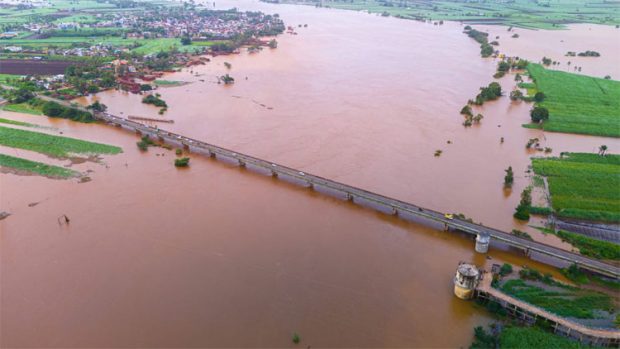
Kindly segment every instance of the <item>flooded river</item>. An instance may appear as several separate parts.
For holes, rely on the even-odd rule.
[[[112,347],[181,346],[289,346],[293,332],[299,333],[304,347],[457,347],[470,345],[473,326],[492,321],[486,311],[452,296],[452,277],[459,260],[473,261],[479,265],[508,261],[517,265],[528,264],[549,272],[550,267],[492,248],[489,261],[474,252],[473,242],[461,236],[409,223],[203,157],[192,155],[191,168],[179,171],[172,164],[174,152],[155,147],[142,154],[135,145],[138,137],[113,127],[81,124],[1,112],[0,116],[56,127],[49,132],[122,146],[124,154],[104,157],[102,165],[88,162],[72,166],[79,171],[93,170],[88,184],[0,173],[1,207],[13,215],[0,222],[1,322],[2,346]],[[209,64],[168,75],[166,79],[192,82],[184,86],[157,90],[170,107],[165,116],[176,121],[159,127],[444,212],[460,212],[486,224],[502,229],[525,228],[512,220],[512,211],[525,184],[529,153],[524,148],[528,138],[538,137],[557,154],[561,151],[595,151],[600,144],[607,144],[613,153],[620,150],[618,141],[593,137],[544,133],[519,127],[528,120],[529,105],[502,99],[484,105],[482,124],[465,130],[458,110],[484,85],[491,83],[496,61],[479,58],[479,47],[464,35],[460,23],[438,26],[353,12],[304,7],[278,6],[251,1],[216,4],[279,13],[288,25],[308,24],[308,28],[296,28],[299,34],[278,36],[279,48],[258,53],[214,58]],[[158,117],[156,109],[139,103],[141,97],[112,91],[96,95],[114,114]],[[515,169],[516,184],[511,194],[502,190],[503,170],[510,165]],[[237,80],[233,86],[218,85],[216,77],[228,72]],[[539,234],[536,238],[555,245],[562,243]],[[72,219],[68,226],[57,221],[64,213]],[[512,89],[512,76],[501,81],[506,90]],[[444,150],[441,157],[432,156],[436,149]],[[223,62],[233,64],[229,72]]]

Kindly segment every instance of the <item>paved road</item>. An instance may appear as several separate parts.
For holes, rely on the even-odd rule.
[[[173,144],[182,145],[190,149],[206,151],[212,156],[226,158],[237,162],[243,166],[251,166],[265,170],[275,176],[295,179],[315,188],[327,188],[340,193],[351,200],[363,200],[374,203],[385,211],[398,215],[409,215],[434,221],[456,230],[471,234],[487,234],[496,240],[524,250],[529,253],[536,252],[572,263],[576,263],[583,268],[616,278],[620,278],[620,268],[606,263],[548,245],[533,241],[520,238],[508,233],[482,225],[455,218],[451,219],[445,217],[443,213],[431,210],[409,203],[318,176],[307,173],[285,166],[240,153],[197,140],[105,113],[97,113],[96,118],[100,120],[140,132]]]

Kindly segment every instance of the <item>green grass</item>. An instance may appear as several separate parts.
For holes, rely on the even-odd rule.
[[[79,176],[79,172],[78,172],[57,166],[49,165],[43,163],[10,156],[2,154],[0,154],[0,167],[4,167],[32,174],[36,174],[53,178],[67,178]]]
[[[153,82],[157,85],[164,86],[176,86],[181,85],[186,83],[182,81],[164,80],[158,80],[160,79],[156,80]]]
[[[549,291],[520,279],[513,279],[507,281],[499,287],[502,291],[507,294],[544,309],[559,316],[586,319],[600,318],[602,316],[597,312],[602,311],[611,313],[615,312],[612,298],[606,294],[594,291],[575,288],[565,288],[560,291]]]
[[[560,158],[532,158],[532,166],[535,174],[547,177],[550,191],[552,206],[559,217],[572,218],[585,220],[611,222],[620,222],[620,155],[609,154],[604,156],[584,153],[569,153]]]
[[[580,254],[598,259],[611,260],[620,260],[620,245],[611,242],[595,239],[590,237],[575,233],[560,230],[556,232],[552,232],[564,241],[569,243],[580,250]]]
[[[503,328],[499,338],[500,348],[513,349],[519,348],[526,349],[546,349],[553,348],[572,349],[593,348],[593,347],[581,344],[577,341],[571,340],[567,338],[547,332],[537,327],[526,327],[508,326]]]
[[[314,5],[321,3],[323,6],[350,10],[367,11],[374,13],[383,13],[409,19],[422,19],[462,21],[469,24],[498,24],[526,28],[549,29],[561,29],[568,23],[594,23],[611,25],[620,24],[620,13],[615,3],[598,0],[594,1],[572,0],[542,1],[515,0],[508,3],[497,1],[473,1],[469,2],[454,0],[342,0],[278,0],[282,3],[294,3]]]
[[[2,107],[2,109],[6,111],[22,113],[36,115],[42,115],[42,113],[39,107],[36,107],[31,105],[27,103],[21,103],[19,104],[8,104]]]
[[[131,51],[142,55],[153,54],[162,51],[168,51],[175,47],[180,49],[182,45],[179,38],[159,38],[157,39],[152,39],[138,40],[142,45]]]
[[[0,126],[0,145],[15,148],[29,150],[55,157],[64,158],[68,157],[72,154],[116,154],[122,152],[122,149],[118,147],[104,144],[90,142],[71,138],[52,135],[36,132],[3,127]]]
[[[620,81],[608,80],[546,69],[537,64],[530,64],[527,68],[536,85],[536,90],[543,92],[546,96],[545,100],[537,105],[547,108],[549,112],[549,120],[542,125],[545,131],[585,134],[612,137],[620,137]]]
[[[25,122],[12,120],[8,119],[0,118],[0,123],[9,124],[18,126],[31,127],[40,127],[37,125]]]

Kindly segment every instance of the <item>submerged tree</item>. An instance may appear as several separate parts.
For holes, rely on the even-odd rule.
[[[510,166],[505,170],[506,174],[504,178],[504,186],[507,187],[511,187],[514,181],[514,176],[513,171],[511,166]]]

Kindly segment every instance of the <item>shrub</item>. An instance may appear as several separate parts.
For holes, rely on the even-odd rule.
[[[513,270],[512,265],[507,263],[504,263],[501,267],[499,273],[501,276],[505,276],[510,274]]]
[[[460,114],[471,116],[473,116],[473,114],[470,106],[468,105],[466,105],[461,109]]]
[[[296,333],[294,333],[292,337],[292,340],[294,344],[298,344],[300,341],[300,336]]]
[[[187,167],[189,164],[190,158],[186,157],[182,157],[184,158],[175,159],[174,164],[177,167]]]

